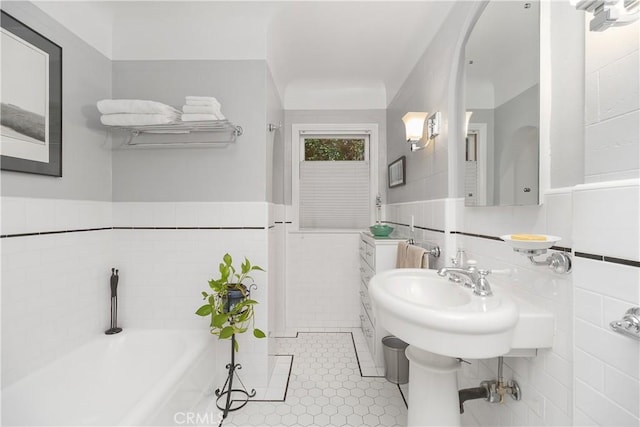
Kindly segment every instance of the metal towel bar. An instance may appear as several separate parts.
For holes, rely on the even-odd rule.
[[[437,258],[440,257],[441,253],[440,247],[438,246],[437,245],[431,248],[425,246],[425,244],[420,244],[416,243],[414,239],[408,239],[407,242],[408,244],[421,247],[425,249],[427,251],[427,255],[430,255]]]
[[[617,321],[610,322],[610,327],[615,331],[624,335],[640,340],[640,307],[633,307],[628,309],[622,319]]]

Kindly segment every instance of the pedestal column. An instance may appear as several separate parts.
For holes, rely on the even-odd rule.
[[[405,352],[410,362],[409,379],[408,426],[460,426],[460,418],[457,379],[457,371],[460,367],[460,363],[457,359],[424,351],[410,345]]]

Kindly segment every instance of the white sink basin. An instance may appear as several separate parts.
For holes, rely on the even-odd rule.
[[[369,289],[376,312],[376,317],[384,328],[416,348],[444,356],[467,358],[489,358],[504,355],[514,350],[550,347],[553,336],[553,316],[543,310],[536,311],[534,307],[511,297],[500,288],[493,288],[494,296],[482,297],[474,295],[472,290],[438,276],[436,270],[414,269],[395,269],[378,274],[371,279]]]

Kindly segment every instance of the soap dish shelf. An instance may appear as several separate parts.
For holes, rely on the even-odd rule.
[[[560,252],[556,252],[549,255],[544,261],[536,260],[535,257],[546,254],[548,249],[552,248],[562,238],[555,236],[544,236],[546,240],[533,240],[529,241],[514,239],[509,235],[504,235],[499,237],[512,248],[514,252],[518,253],[527,257],[533,265],[540,266],[547,266],[556,273],[561,274],[572,272],[572,260],[568,253]]]
[[[136,147],[184,147],[188,146],[193,147],[222,147],[235,142],[237,138],[243,134],[243,128],[227,120],[218,120],[214,121],[202,121],[186,122],[180,121],[157,125],[123,126],[109,126],[110,128],[127,132],[127,136],[121,146]],[[196,133],[206,133],[228,133],[229,137],[227,139],[221,140],[198,142],[191,141],[157,142],[141,142],[135,138],[143,134],[150,135],[156,134],[171,135],[182,135]]]

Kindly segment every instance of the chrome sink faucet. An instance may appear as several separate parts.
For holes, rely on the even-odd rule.
[[[448,274],[453,274],[465,276],[465,284],[468,284],[473,290],[474,294],[483,297],[493,295],[489,282],[486,276],[490,274],[490,270],[478,269],[475,265],[471,265],[467,268],[453,267],[445,267],[438,270],[438,275],[444,277]]]

